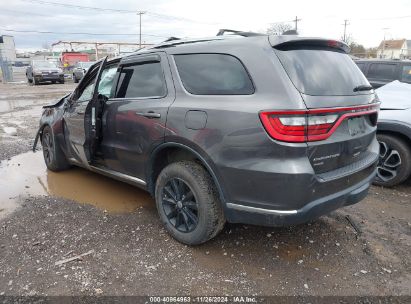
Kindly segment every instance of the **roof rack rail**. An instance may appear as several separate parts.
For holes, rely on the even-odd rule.
[[[247,32],[235,30],[227,29],[220,29],[217,34],[216,36],[222,36],[226,33],[232,33],[232,34],[241,36],[246,37],[261,36],[265,36],[266,34],[257,33],[253,32]]]
[[[181,38],[175,37],[173,36],[168,38],[164,41],[163,42],[175,41],[176,40],[181,40]]]

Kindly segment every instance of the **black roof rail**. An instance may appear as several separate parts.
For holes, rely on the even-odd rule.
[[[168,38],[163,42],[175,41],[176,40],[181,40],[181,38],[176,37],[173,36]]]
[[[241,36],[246,37],[261,36],[265,36],[266,34],[257,33],[253,32],[247,32],[235,30],[227,29],[220,29],[217,34],[217,36],[222,36],[226,33],[230,33]]]

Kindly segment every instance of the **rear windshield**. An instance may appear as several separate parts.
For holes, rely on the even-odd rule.
[[[317,49],[293,49],[291,50],[275,50],[275,51],[289,76],[296,87],[300,92],[309,95],[315,95],[326,96],[368,94],[371,91],[353,92],[354,88],[361,85],[369,85],[368,81],[360,70],[350,57],[346,54],[338,51]]]

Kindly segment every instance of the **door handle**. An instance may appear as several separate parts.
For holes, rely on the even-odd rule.
[[[150,112],[142,113],[144,112],[136,112],[137,115],[139,115],[149,118],[161,118],[161,114],[160,113]]]

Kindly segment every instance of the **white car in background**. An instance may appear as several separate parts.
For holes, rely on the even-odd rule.
[[[400,184],[410,177],[411,173],[411,84],[409,84],[397,81],[393,81],[375,90],[381,102],[381,109],[379,114],[378,125],[377,138],[380,144],[380,158],[377,170],[377,175],[374,183],[378,185],[390,187]]]

